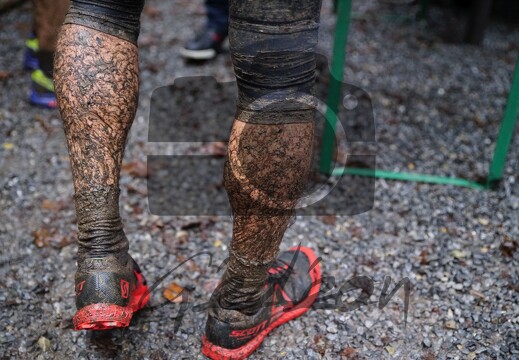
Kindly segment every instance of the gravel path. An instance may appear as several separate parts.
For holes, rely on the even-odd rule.
[[[210,75],[223,82],[233,80],[228,53],[206,64],[186,64],[178,55],[179,47],[203,21],[203,8],[198,2],[149,0],[144,14],[140,41],[141,93],[139,109],[126,153],[122,187],[122,213],[133,252],[151,283],[185,259],[203,250],[214,254],[211,266],[203,255],[184,265],[155,289],[150,308],[135,319],[129,329],[98,335],[72,332],[71,319],[75,311],[73,295],[75,218],[68,158],[58,112],[32,108],[26,101],[31,76],[20,70],[24,39],[30,28],[30,13],[28,5],[0,16],[0,330],[0,358],[41,359],[67,358],[174,359],[202,358],[199,341],[204,331],[205,313],[198,308],[190,306],[175,332],[180,305],[167,302],[161,292],[172,280],[189,290],[189,305],[203,305],[218,279],[217,266],[224,260],[232,228],[228,217],[180,217],[151,215],[148,207],[145,164],[147,155],[179,150],[183,147],[148,143],[149,106],[152,89],[172,83],[177,76]],[[274,331],[252,359],[519,359],[519,175],[519,149],[516,136],[508,160],[504,180],[497,191],[485,192],[453,187],[376,180],[373,210],[352,216],[300,217],[285,235],[284,248],[300,243],[315,248],[322,257],[326,276],[321,302],[305,316]],[[360,151],[376,152],[377,167],[389,170],[405,170],[482,179],[486,174],[519,47],[519,29],[498,22],[490,25],[483,48],[454,44],[444,37],[459,32],[447,10],[433,8],[428,22],[408,21],[418,8],[407,5],[393,6],[377,1],[355,1],[346,70],[347,81],[366,90],[373,101],[377,143],[356,145]],[[340,287],[343,304],[354,301],[359,291],[347,292],[347,279],[364,277],[374,287],[371,297],[356,310],[341,305]],[[378,306],[386,277],[391,277],[390,292],[397,281],[408,279],[410,298],[407,327],[404,323],[404,292],[401,288],[382,309]],[[320,49],[329,55],[334,22],[328,0],[323,7]],[[207,111],[206,117],[219,116],[213,111]]]

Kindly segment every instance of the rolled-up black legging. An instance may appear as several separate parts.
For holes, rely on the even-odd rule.
[[[307,122],[313,121],[315,105],[312,92],[315,74],[315,51],[317,43],[321,0],[270,0],[265,1],[247,0],[230,0],[230,18],[229,35],[232,57],[239,90],[239,95],[236,118],[246,122],[268,124]]]
[[[139,34],[140,26],[140,17],[144,4],[144,0],[72,0],[69,11],[65,19],[64,24],[75,24],[84,26],[136,43]]]

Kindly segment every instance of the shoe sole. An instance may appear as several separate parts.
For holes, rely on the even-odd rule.
[[[307,297],[271,324],[261,332],[252,340],[240,347],[235,349],[229,349],[220,347],[209,342],[204,335],[202,339],[202,353],[213,360],[240,360],[245,359],[253,353],[262,343],[266,337],[273,329],[302,315],[307,312],[318,296],[321,285],[321,268],[319,263],[313,267],[310,273],[312,280],[312,286]],[[293,247],[288,250],[298,250],[302,252],[308,257],[310,265],[316,264],[317,256],[310,248],[302,247]]]
[[[78,310],[73,319],[74,330],[108,330],[116,328],[128,327],[130,323],[134,313],[143,308],[149,302],[150,294],[148,287],[143,284],[143,279],[142,274],[135,272],[137,279],[137,286],[135,290],[131,292],[129,304],[125,307],[112,304],[105,304],[101,303],[88,305]]]
[[[57,108],[57,102],[55,98],[51,99],[50,100],[48,96],[46,97],[39,95],[35,90],[31,90],[30,94],[29,95],[29,102],[33,105],[41,107],[52,110]]]
[[[200,50],[190,50],[183,48],[181,48],[179,52],[182,57],[195,60],[209,60],[215,58],[217,54],[216,50],[212,49]]]

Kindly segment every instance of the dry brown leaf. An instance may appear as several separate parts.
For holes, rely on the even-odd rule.
[[[188,232],[184,230],[181,230],[176,233],[175,237],[178,244],[186,244],[189,238],[189,234]]]
[[[163,291],[163,295],[169,302],[179,303],[183,302],[183,298],[187,298],[187,294],[184,294],[184,290],[181,286],[174,282],[173,282],[169,284],[169,286]]]
[[[225,142],[212,142],[210,143],[204,144],[200,147],[199,152],[205,154],[214,156],[219,157],[223,157],[227,156],[227,143]]]
[[[420,265],[428,265],[429,263],[428,256],[429,254],[427,250],[423,250],[419,255]]]
[[[212,278],[203,282],[202,286],[204,291],[207,293],[214,293],[212,292],[216,289],[220,282],[220,279],[218,278]]]
[[[436,356],[432,353],[430,352],[427,352],[425,355],[424,353],[423,360],[436,360]]]
[[[341,353],[340,352],[341,357],[345,357],[347,359],[353,359],[357,357],[357,352],[354,348],[350,347],[347,347],[343,349]]]
[[[471,295],[478,297],[482,299],[485,299],[485,295],[482,293],[476,290],[472,289],[469,291]]]
[[[500,250],[503,256],[512,258],[514,254],[518,247],[517,243],[511,239],[507,237],[506,236],[503,242],[502,242],[500,246]]]
[[[59,234],[56,228],[48,227],[49,226],[44,226],[39,229],[33,232],[34,240],[34,244],[39,248],[51,246],[59,249],[71,244],[72,242],[66,236]]]
[[[454,320],[449,320],[445,322],[445,325],[444,323],[445,328],[455,330],[457,328],[456,324]]]
[[[42,202],[42,209],[56,211],[60,211],[65,209],[69,206],[67,202],[62,200],[56,201],[55,201],[48,199],[44,199]]]
[[[148,194],[148,190],[145,188],[139,187],[132,184],[128,184],[127,187],[129,193],[135,193],[143,196],[147,196]]]
[[[4,80],[7,79],[12,76],[12,73],[10,72],[4,71],[0,71],[0,80]]]
[[[122,171],[127,173],[132,176],[142,178],[146,178],[148,174],[147,168],[147,164],[145,162],[139,161],[130,161],[132,162],[124,163],[122,166]]]
[[[334,225],[336,222],[336,216],[334,215],[324,215],[326,216],[321,216],[321,221],[325,224],[330,225]]]
[[[143,10],[143,13],[153,19],[154,19],[158,18],[161,14],[161,10],[158,8],[150,5],[146,5]]]

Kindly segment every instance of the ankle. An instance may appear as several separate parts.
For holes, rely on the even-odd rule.
[[[268,275],[268,271],[271,262],[261,263],[249,261],[245,258],[231,251],[230,257],[226,271],[218,288],[215,292],[215,298],[218,302],[218,306],[224,309],[238,311],[245,315],[253,315],[263,306],[268,290],[266,284]]]
[[[104,187],[92,191],[84,192],[80,192],[75,195],[76,209],[78,224],[78,252],[79,258],[89,257],[90,258],[98,258],[113,255],[125,261],[128,250],[128,241],[124,232],[119,213],[119,189],[116,187]]]

